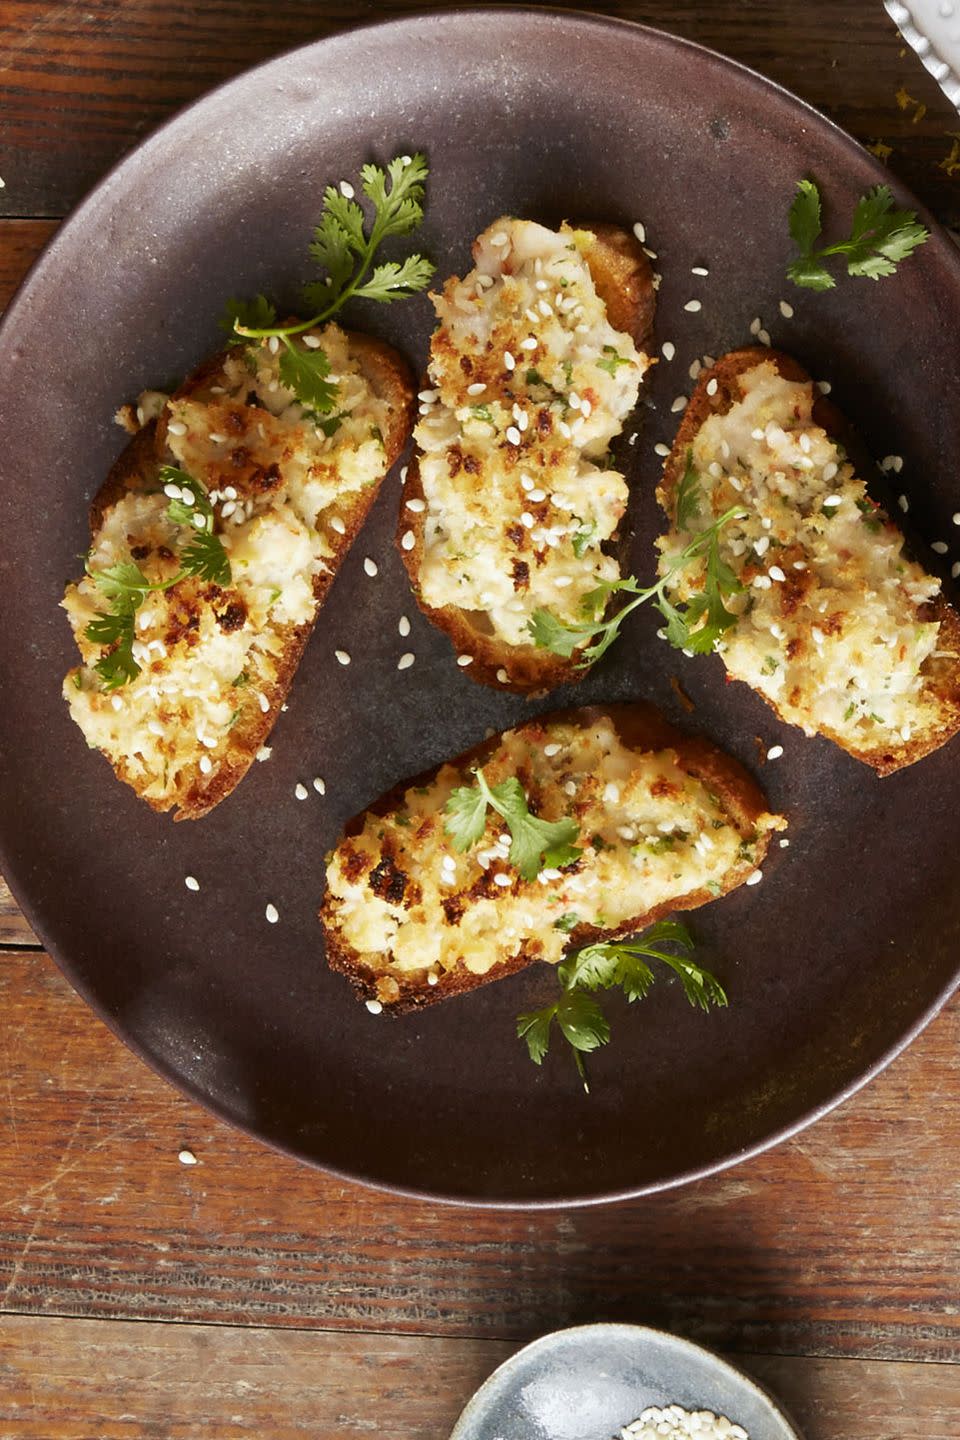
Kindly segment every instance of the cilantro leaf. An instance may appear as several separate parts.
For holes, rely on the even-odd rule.
[[[476,785],[456,789],[447,800],[445,830],[450,835],[457,850],[466,850],[481,838],[485,830],[487,811],[490,807],[505,820],[511,836],[509,860],[525,880],[534,880],[543,868],[571,864],[582,852],[572,845],[579,833],[577,822],[570,817],[553,823],[530,814],[526,796],[519,780],[514,776],[492,787],[488,785],[482,769],[476,771]]]
[[[596,361],[598,367],[614,377],[620,367],[629,366],[632,362],[627,358],[621,357],[614,345],[603,345],[603,358]]]
[[[589,1053],[610,1041],[610,1027],[597,1002],[578,990],[569,990],[562,996],[556,1007],[556,1020],[565,1038],[576,1051]]]
[[[387,303],[411,296],[423,290],[429,282],[435,267],[420,255],[408,256],[403,262],[385,262],[375,267],[369,279],[362,285],[358,286],[354,292],[355,298],[367,298]]]
[[[231,345],[244,344],[244,337],[236,332],[238,325],[256,329],[266,328],[276,324],[276,307],[262,294],[258,294],[250,301],[232,297],[226,302],[223,314],[218,322],[221,329],[229,333]]]
[[[281,383],[292,391],[303,406],[324,416],[332,411],[337,393],[336,385],[329,382],[330,363],[322,348],[308,349],[297,347],[284,335],[284,347],[281,352],[279,362],[279,375]]]
[[[517,1037],[525,1040],[531,1060],[540,1066],[549,1049],[551,1027],[557,1011],[557,1004],[553,1003],[540,1010],[519,1014],[517,1021]]]
[[[595,523],[589,522],[580,525],[572,538],[572,548],[577,559],[582,558],[585,550],[590,543],[596,531]]]
[[[929,232],[918,222],[914,211],[896,208],[889,185],[877,185],[861,196],[855,207],[849,239],[815,249],[814,244],[821,232],[821,208],[818,188],[811,180],[801,180],[788,215],[790,233],[801,254],[788,265],[787,276],[798,286],[821,291],[834,288],[836,282],[824,262],[833,256],[843,256],[849,276],[877,279],[894,273],[899,263],[908,257],[929,238]]]
[[[487,798],[476,785],[456,788],[449,797],[445,807],[446,816],[445,831],[452,839],[454,848],[462,853],[480,840],[485,830],[488,805]]]
[[[702,493],[700,477],[693,464],[692,448],[688,448],[686,455],[686,466],[678,487],[676,505],[676,528],[681,531],[691,530],[692,522],[701,514]]]
[[[195,535],[180,555],[181,569],[184,575],[195,576],[221,586],[229,585],[233,579],[229,560],[219,536],[208,530]]]
[[[93,668],[100,677],[107,691],[112,691],[134,679],[140,672],[141,666],[133,659],[132,646],[134,637],[133,630],[133,614],[126,617],[128,629],[115,648],[100,657],[95,663]]]

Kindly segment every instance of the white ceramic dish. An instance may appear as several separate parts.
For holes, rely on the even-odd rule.
[[[932,74],[952,103],[960,110],[960,0],[884,0],[886,9],[906,39],[916,51],[927,70]]]

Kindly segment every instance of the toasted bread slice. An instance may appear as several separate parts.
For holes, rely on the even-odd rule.
[[[422,611],[451,638],[468,673],[476,681],[521,693],[541,693],[584,674],[579,651],[566,660],[534,646],[526,626],[541,605],[565,619],[578,618],[582,597],[620,574],[615,548],[629,488],[607,453],[634,405],[647,367],[655,297],[651,265],[635,237],[608,224],[554,231],[529,221],[497,220],[474,245],[475,269],[463,280],[452,278],[434,301],[439,316],[416,435],[420,453],[408,469],[399,510],[398,543]]]
[[[742,613],[717,646],[731,677],[749,682],[785,722],[828,737],[883,776],[912,763],[945,743],[960,727],[960,617],[940,593],[940,581],[903,555],[903,534],[870,495],[850,459],[859,446],[836,407],[817,393],[808,374],[789,356],[760,347],[729,353],[701,375],[665,464],[658,496],[672,527],[659,545],[665,556],[676,552],[713,518],[732,506],[743,505],[748,517],[728,523],[719,534],[720,553],[746,589],[728,603]],[[671,584],[671,595],[684,601],[703,591],[703,565],[683,568]],[[684,508],[689,523],[677,530],[677,492],[689,464],[698,479],[697,503]]]
[[[65,678],[64,695],[89,744],[104,751],[118,775],[158,812],[176,808],[175,819],[200,818],[234,789],[262,747],[280,711],[321,604],[389,469],[403,448],[412,426],[414,386],[406,362],[389,346],[331,325],[304,338],[305,348],[325,350],[337,388],[334,416],[317,420],[279,380],[278,358],[267,343],[230,348],[203,363],[173,395],[140,412],[145,423],[118,459],[92,504],[88,575],[67,589],[64,601],[83,661]],[[114,647],[89,639],[88,626],[109,610],[109,600],[93,575],[122,563],[134,564],[151,583],[171,586],[148,593],[134,615],[133,677],[112,689],[95,667]],[[230,579],[220,584],[195,574],[176,580],[191,529],[170,519],[171,491],[161,486],[161,466],[174,465],[201,486],[213,508],[213,531],[229,560]]]
[[[705,740],[681,734],[650,706],[637,704],[558,711],[503,733],[425,774],[400,784],[348,824],[344,837],[328,858],[327,892],[321,911],[328,965],[346,975],[359,998],[375,1010],[406,1011],[475,989],[538,960],[557,963],[569,947],[633,934],[670,912],[697,908],[757,875],[772,833],[786,827],[785,819],[768,812],[762,792],[741,765]],[[579,827],[579,859],[526,881],[508,861],[510,837],[500,816],[488,811],[485,833],[467,852],[458,854],[446,829],[445,805],[455,787],[472,785],[478,765],[490,787],[516,776],[523,788],[532,814],[549,821],[572,817]]]

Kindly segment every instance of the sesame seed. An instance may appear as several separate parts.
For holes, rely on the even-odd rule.
[[[269,923],[276,924],[279,919],[279,912],[274,904],[268,903],[265,909],[265,917]]]
[[[665,360],[672,361],[676,354],[675,346],[671,341],[665,341],[661,347],[661,352]]]
[[[347,667],[351,662],[351,658],[348,652],[338,649],[334,651],[335,657],[340,664]]]
[[[575,390],[572,390],[568,393],[567,400],[568,407],[574,410],[579,410],[581,406],[581,399],[579,395]]]
[[[636,222],[633,226],[633,233],[642,246],[645,242],[646,238],[646,233],[644,225],[640,222]]]
[[[355,193],[353,186],[347,180],[341,180],[339,183],[339,189],[344,198],[353,200]]]
[[[758,575],[753,578],[752,584],[754,588],[763,589],[768,589],[772,587],[772,583],[768,575]]]
[[[671,404],[671,413],[678,413],[684,410],[688,403],[688,397],[684,395],[678,395]]]
[[[264,762],[270,759],[272,752],[272,748],[268,746],[262,746],[256,751],[255,759],[259,762]]]
[[[560,744],[556,743],[552,743],[544,746],[544,754],[549,757],[555,756],[562,748]]]
[[[563,588],[567,587],[573,583],[573,577],[566,575],[561,575],[556,578],[554,582],[556,588]]]
[[[279,352],[280,344],[279,339],[275,336],[271,336],[267,341],[268,348],[271,354],[275,355]]]
[[[496,677],[499,682],[504,684],[509,682],[509,677],[507,671],[501,667],[496,671]]]
[[[467,394],[473,396],[481,394],[485,391],[487,387],[485,383],[481,382],[475,382],[467,387]]]
[[[429,405],[434,403],[440,396],[440,391],[437,389],[425,389],[417,393],[419,400]]]
[[[412,530],[408,530],[403,535],[401,539],[401,546],[403,550],[408,551],[412,550],[416,542],[414,534]]]
[[[528,512],[523,512],[520,517],[521,524],[528,529],[532,529],[535,523],[533,515]]]
[[[398,622],[398,631],[401,637],[407,637],[410,633],[411,628],[409,618],[405,615],[400,615]]]
[[[465,668],[473,663],[474,658],[472,655],[460,654],[457,658],[457,665],[462,668]]]
[[[305,347],[315,350],[320,348],[321,342],[320,337],[310,334],[302,336],[302,341]]]
[[[745,882],[746,885],[750,886],[758,884],[762,879],[762,871],[758,869],[753,871],[747,878]]]
[[[202,774],[209,774],[212,770],[212,762],[207,755],[202,755],[199,761],[199,768]]]
[[[313,779],[312,784],[315,791],[321,795],[325,795],[326,791],[325,781],[319,776]]]
[[[768,573],[771,579],[778,582],[783,582],[786,578],[784,571],[778,566],[775,565],[770,567]]]
[[[179,500],[183,497],[180,487],[174,484],[166,484],[163,489],[164,495],[173,500]],[[191,499],[193,498],[191,492]]]
[[[260,708],[263,713],[268,713],[270,706],[269,699],[263,691],[259,692],[257,697]]]
[[[493,876],[494,884],[502,888],[507,888],[512,884],[510,877],[502,873],[498,873]]]
[[[761,328],[758,332],[757,337],[764,346],[770,347],[772,343],[769,333],[766,329]]]
[[[691,380],[696,380],[699,376],[703,367],[701,362],[699,359],[695,359],[691,364],[688,370],[688,374]]]
[[[691,270],[691,274],[701,277],[706,277],[710,274],[708,268],[704,266],[694,266]]]
[[[506,438],[509,444],[517,446],[521,445],[521,435],[519,429],[515,426],[509,426],[506,431]]]
[[[562,436],[567,439],[571,438],[572,434],[571,427],[565,421],[560,421],[558,424],[558,428]]]
[[[717,393],[718,387],[718,381],[716,378],[712,378],[707,384],[706,388],[706,392],[709,396],[713,396]]]
[[[378,567],[375,561],[370,557],[365,557],[363,564],[365,572],[371,578],[376,577],[378,573]]]
[[[365,1002],[368,1012],[374,1015],[379,1015],[383,1009],[382,1003],[378,1000],[374,999],[370,999]]]
[[[903,513],[907,513],[909,508],[909,503],[905,494],[901,494],[898,498],[898,503],[899,507]]]
[[[686,312],[695,313],[702,311],[702,302],[696,298],[689,301],[683,307]]]
[[[567,795],[573,797],[576,793],[577,787],[574,781],[570,780],[570,781],[565,782],[563,787],[564,791]]]
[[[400,468],[399,477],[402,484],[406,481],[408,472],[408,467],[406,465]]]
[[[330,521],[330,528],[338,534],[343,535],[346,533],[346,527],[344,522],[340,517],[334,516]]]
[[[490,238],[491,245],[498,247],[506,245],[510,241],[507,232],[499,231]]]
[[[892,454],[884,458],[880,465],[883,470],[891,470],[898,474],[902,471],[904,462],[901,455]]]
[[[781,299],[779,302],[779,311],[783,318],[790,319],[794,317],[794,308],[786,301]]]
[[[938,554],[946,554],[949,548],[947,543],[942,541],[936,541],[931,543],[931,549]]]
[[[757,336],[762,326],[762,319],[756,316],[750,324],[749,329],[751,335]]]
[[[168,432],[176,436],[181,436],[187,434],[187,426],[183,422],[177,421],[170,421],[167,426]]]
[[[411,667],[415,661],[415,654],[412,652],[405,652],[400,658],[397,663],[397,669],[402,671]]]
[[[423,513],[426,508],[426,503],[424,499],[414,498],[405,502],[406,508],[416,514]]]
[[[439,973],[435,970],[431,969],[427,975],[427,980],[429,985],[434,986],[439,983]]]
[[[188,1167],[193,1166],[197,1164],[197,1158],[191,1150],[185,1148],[178,1151],[178,1159],[181,1164]]]
[[[654,446],[654,450],[655,454],[661,457],[667,457],[671,451],[665,443],[661,442]]]
[[[503,357],[503,361],[505,368],[509,371],[513,371],[515,368],[516,362],[511,352],[505,350]]]
[[[612,782],[608,782],[604,789],[602,798],[605,803],[617,804],[620,800],[620,790],[618,786]]]
[[[770,539],[769,535],[763,535],[755,541],[753,547],[757,555],[761,556],[769,549]]]
[[[308,798],[308,789],[301,783],[297,783],[294,791],[295,797],[299,800],[304,800]]]
[[[194,892],[199,891],[200,887],[198,880],[193,875],[186,875],[184,882],[187,889]]]
[[[960,560],[951,566],[951,577],[954,579],[960,578]]]
[[[782,745],[774,745],[767,750],[767,759],[771,761],[778,759],[783,755],[784,749]]]
[[[531,351],[536,350],[538,343],[537,339],[531,335],[520,342],[520,348],[525,351]]]
[[[638,432],[632,432],[628,439],[628,445],[633,447],[638,437]]]
[[[839,506],[842,502],[842,497],[836,494],[832,494],[822,501],[822,506],[827,507],[832,507]]]

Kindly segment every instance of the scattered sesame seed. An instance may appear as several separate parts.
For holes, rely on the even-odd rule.
[[[653,259],[658,259],[657,252],[651,248],[644,246],[644,253],[648,258]]]
[[[951,577],[954,579],[960,578],[960,560],[951,566]]]
[[[439,973],[435,970],[431,969],[427,975],[428,984],[435,987],[439,982]]]
[[[771,761],[778,759],[784,754],[784,747],[781,745],[774,745],[767,750],[767,759]]]
[[[181,1164],[188,1167],[193,1166],[197,1164],[197,1157],[190,1149],[184,1148],[179,1151],[178,1155],[178,1159]]]
[[[517,446],[521,445],[521,435],[519,430],[515,425],[507,428],[506,433],[506,438],[509,444]]]
[[[779,311],[783,318],[790,319],[794,317],[794,308],[786,301],[781,299],[779,302]]]
[[[173,500],[179,500],[183,497],[180,487],[174,484],[168,484],[163,487],[164,495]],[[191,496],[192,499],[192,491]]]
[[[325,795],[326,791],[325,781],[319,776],[313,779],[312,784],[315,791],[321,795]]]
[[[671,341],[665,341],[661,347],[661,352],[665,360],[672,361],[675,356],[676,351],[675,346]]]
[[[538,343],[537,338],[531,335],[520,342],[520,348],[525,351],[531,351],[536,350]]]
[[[418,498],[406,500],[405,505],[407,509],[416,514],[423,513],[426,508],[426,501]]]
[[[501,872],[495,874],[493,877],[493,883],[502,888],[506,888],[510,886],[512,882],[509,876]]]
[[[368,1012],[374,1015],[379,1015],[383,1009],[382,1003],[378,1000],[374,999],[370,999],[365,1002]]]
[[[909,508],[909,503],[905,494],[901,494],[898,498],[898,503],[899,507],[903,513],[907,513]]]
[[[318,336],[308,334],[301,337],[304,345],[304,346],[313,350],[320,349],[321,341]]]
[[[200,886],[198,881],[193,875],[186,875],[184,882],[187,889],[195,892],[200,890]]]
[[[397,663],[397,669],[402,671],[411,667],[415,661],[415,654],[412,652],[405,652],[400,658]]]
[[[370,557],[365,557],[363,564],[365,572],[371,578],[376,577],[378,573],[378,567],[375,561]]]
[[[640,222],[636,222],[633,226],[633,233],[642,246],[646,240],[646,233],[644,225]]]
[[[274,924],[278,922],[279,918],[279,912],[274,904],[268,903],[265,909],[265,918],[269,923]]]
[[[462,668],[465,668],[473,663],[474,658],[472,655],[460,654],[457,658],[457,665]]]
[[[556,743],[552,743],[544,746],[544,754],[549,757],[555,756],[562,748],[560,744]]]
[[[418,399],[427,404],[433,404],[440,396],[440,391],[437,389],[424,389],[418,393]]]
[[[344,535],[346,532],[346,527],[345,522],[339,517],[335,516],[330,519],[330,528],[340,535]]]
[[[691,313],[696,313],[702,311],[702,302],[697,299],[693,299],[685,303],[684,310]]]
[[[399,476],[401,483],[404,483],[406,480],[408,472],[408,467],[406,465],[400,468]]]
[[[210,774],[213,768],[211,759],[206,755],[201,755],[199,762],[199,768],[202,774]]]
[[[353,186],[347,180],[341,180],[339,183],[339,189],[344,198],[353,200],[355,193]]]
[[[770,567],[768,573],[771,579],[778,582],[783,582],[786,578],[784,571],[778,566],[775,565]]]
[[[573,797],[576,793],[577,787],[574,781],[570,780],[570,781],[565,782],[563,787],[564,791],[567,795]]]
[[[638,437],[638,432],[632,432],[628,439],[628,445],[633,447]]]
[[[498,247],[506,245],[509,241],[509,237],[507,233],[499,230],[490,240],[491,245]]]
[[[695,380],[698,378],[703,367],[701,362],[699,359],[695,359],[691,364],[688,370],[689,379]]]
[[[670,407],[672,413],[678,413],[684,410],[688,403],[688,397],[684,395],[680,395],[675,398]]]
[[[769,333],[766,329],[761,328],[757,333],[757,337],[764,346],[770,347],[772,343]]]
[[[414,532],[411,529],[403,533],[401,540],[401,546],[403,550],[408,551],[412,550],[416,544]]]
[[[503,360],[505,368],[509,371],[513,371],[515,368],[516,362],[513,356],[508,350],[504,352]]]
[[[401,637],[407,637],[410,633],[411,626],[409,619],[406,615],[400,615],[398,622],[398,632]]]
[[[520,517],[521,524],[528,529],[532,529],[535,523],[533,515],[528,512],[523,512]]]
[[[752,872],[746,879],[745,884],[748,886],[757,885],[762,879],[762,871],[758,869]]]
[[[654,447],[655,454],[661,457],[667,457],[670,452],[669,446],[662,442],[658,442]]]
[[[942,541],[936,541],[931,543],[931,549],[938,554],[947,554],[949,547],[947,543]]]
[[[710,274],[708,268],[704,266],[694,266],[691,270],[691,274],[701,277],[706,277]]]
[[[267,341],[267,345],[270,353],[275,355],[279,352],[280,344],[279,339],[275,336],[270,336]]]
[[[501,683],[508,683],[509,679],[509,675],[505,669],[501,667],[497,670],[496,675],[497,680]]]
[[[716,378],[712,378],[707,384],[706,388],[706,392],[709,396],[713,396],[717,393],[718,387],[718,381]]]
[[[347,667],[351,662],[351,658],[348,652],[338,649],[334,651],[335,657],[340,664]]]
[[[467,387],[467,394],[473,396],[482,394],[487,388],[486,384],[481,382],[475,382]]]
[[[842,502],[842,497],[836,494],[832,494],[822,501],[822,506],[831,507],[839,506]]]
[[[268,713],[270,706],[269,699],[263,691],[258,692],[258,701],[260,708],[263,713]]]
[[[187,426],[183,422],[177,421],[169,421],[167,428],[169,433],[177,436],[181,436],[187,434]]]

